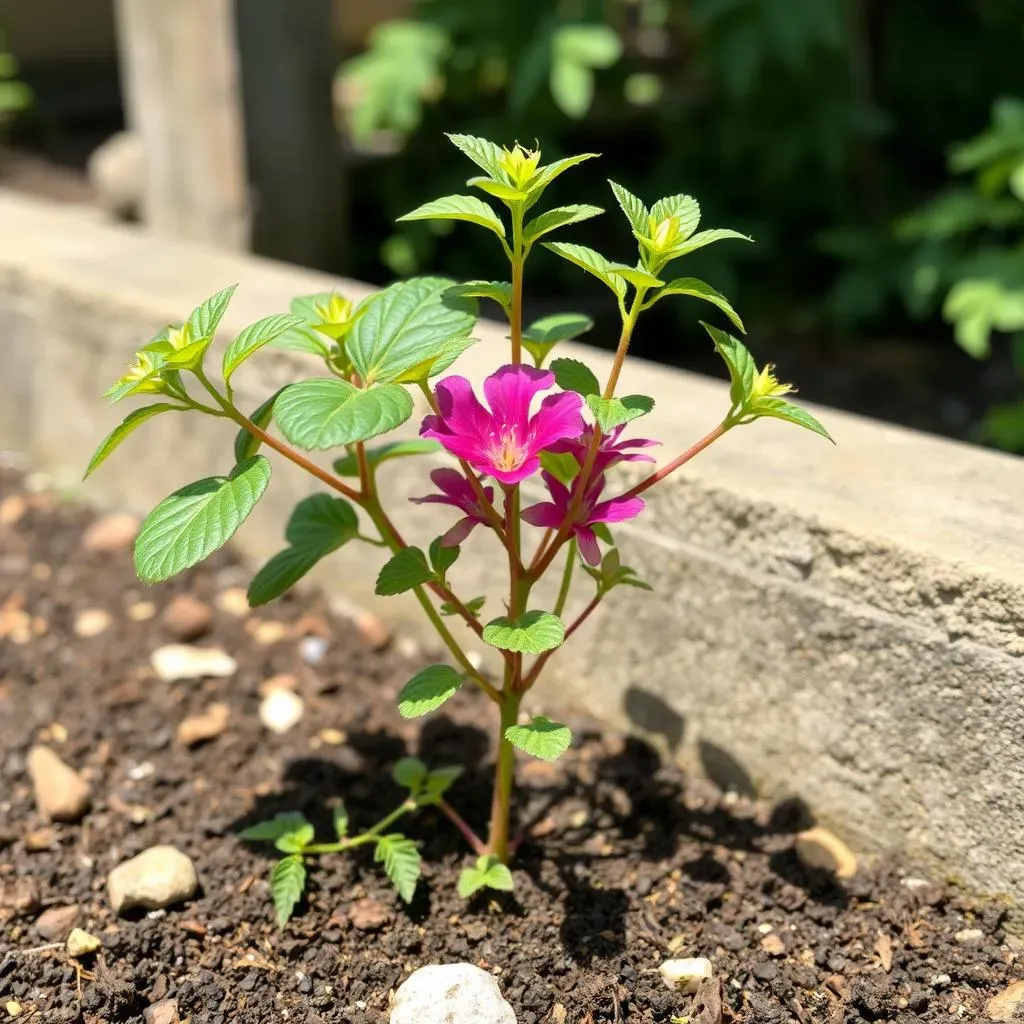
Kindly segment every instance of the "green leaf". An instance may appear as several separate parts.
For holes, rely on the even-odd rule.
[[[602,431],[607,433],[621,424],[628,422],[650,412],[654,406],[654,401],[650,397],[641,395],[631,395],[620,398],[605,399],[599,395],[589,395],[586,400],[589,408]]]
[[[511,284],[507,282],[496,282],[477,280],[452,286],[446,294],[453,298],[485,298],[497,302],[508,315],[511,307]]]
[[[339,802],[332,808],[332,826],[338,841],[343,839],[348,835],[349,822],[349,818],[346,806],[343,802]]]
[[[427,563],[426,555],[419,548],[411,547],[400,550],[383,566],[377,578],[375,592],[381,596],[390,596],[402,593],[434,579],[434,573]]]
[[[542,468],[567,486],[580,472],[580,465],[570,453],[555,453],[548,451],[542,451],[539,456]]]
[[[307,873],[302,855],[296,854],[284,858],[274,866],[271,876],[271,891],[279,928],[284,928],[302,897],[306,885]]]
[[[258,607],[275,600],[306,576],[325,555],[312,548],[288,547],[274,555],[261,567],[250,582],[247,593],[248,602],[251,607]]]
[[[275,846],[281,852],[288,854],[301,853],[314,839],[315,833],[313,824],[306,823],[299,826],[294,830],[284,833],[275,840]]]
[[[240,365],[263,347],[272,342],[288,331],[301,326],[303,322],[302,318],[293,314],[279,314],[264,318],[244,329],[229,345],[223,356],[222,375],[226,383]]]
[[[473,136],[449,133],[447,137],[454,145],[477,165],[493,178],[501,180],[504,176],[502,165],[503,156],[501,148],[494,143],[482,138]]]
[[[290,312],[301,319],[302,323],[286,331],[271,342],[275,348],[293,351],[299,351],[326,358],[330,353],[332,346],[330,340],[313,327],[322,320],[317,310],[316,306],[322,306],[330,302],[333,293],[320,293],[297,297],[290,302]]]
[[[517,653],[538,654],[560,647],[564,639],[565,626],[561,619],[548,612],[536,610],[527,612],[515,620],[503,615],[493,620],[484,627],[482,638],[485,643],[500,649]]]
[[[198,563],[229,540],[252,510],[266,489],[271,473],[270,462],[264,457],[258,455],[235,466],[229,476],[207,478],[186,486],[166,498],[152,511],[143,524],[135,543],[135,565],[139,577],[146,582],[161,582]]]
[[[752,238],[741,233],[728,229],[712,229],[697,233],[681,245],[674,248],[671,252],[671,258],[674,259],[711,244],[728,239],[734,239],[752,242]]]
[[[535,202],[541,193],[545,189],[559,176],[566,171],[579,164],[593,158],[597,158],[600,154],[594,153],[585,153],[554,161],[550,164],[540,167],[529,188],[531,202]]]
[[[698,201],[692,196],[683,193],[659,199],[650,210],[650,220],[654,222],[655,226],[667,219],[675,218],[678,226],[678,237],[682,240],[690,239],[700,222],[700,209]]]
[[[524,229],[524,241],[528,246],[545,234],[565,226],[592,218],[603,213],[603,209],[590,205],[583,204],[559,207],[546,211],[527,223]]]
[[[626,282],[620,272],[621,266],[613,263],[597,252],[584,246],[568,243],[544,242],[544,246],[561,257],[580,267],[603,282],[620,298],[624,297],[626,290]]]
[[[395,381],[424,363],[446,353],[453,339],[466,339],[476,323],[475,301],[469,298],[450,296],[453,282],[447,278],[422,277],[396,283],[370,297],[360,306],[361,314],[347,340],[347,351],[364,384]]]
[[[438,537],[432,542],[429,549],[430,563],[439,579],[444,579],[446,573],[458,558],[461,551],[460,546],[445,546],[442,542],[442,538]]]
[[[606,553],[599,567],[594,567],[584,564],[585,571],[597,582],[599,590],[602,595],[620,585],[625,585],[648,591],[652,590],[651,586],[637,576],[636,571],[630,567],[622,565],[618,549],[613,548]],[[606,542],[612,543],[610,536]]]
[[[236,283],[207,299],[194,309],[186,322],[191,337],[195,342],[208,341],[212,340],[214,334],[228,307],[230,301],[237,287]]]
[[[834,440],[824,426],[812,415],[801,407],[777,397],[761,398],[753,405],[752,410],[756,415],[777,418],[803,427],[833,442]]]
[[[278,395],[274,411],[275,420],[288,440],[303,450],[322,450],[369,439],[391,430],[405,422],[413,413],[413,402],[405,388],[396,384],[381,384],[361,390],[347,381],[334,378],[315,378],[290,385]]]
[[[636,287],[653,288],[661,287],[664,283],[657,277],[640,267],[615,266],[616,272]]]
[[[415,843],[400,834],[394,833],[383,836],[378,840],[375,851],[375,861],[383,863],[386,874],[392,882],[404,902],[408,903],[412,901],[421,871],[421,859]]]
[[[478,188],[499,199],[507,204],[524,202],[529,198],[527,193],[511,185],[485,177],[473,177],[467,181],[467,185]]]
[[[649,229],[648,221],[649,213],[647,207],[638,197],[622,186],[609,179],[609,184],[619,205],[626,217],[635,235],[645,235]]]
[[[584,396],[596,395],[600,393],[600,384],[595,374],[582,362],[574,359],[560,358],[552,361],[549,368],[554,372],[556,382],[560,388],[566,391],[571,391]]]
[[[301,812],[284,812],[269,820],[248,827],[238,833],[238,838],[245,841],[267,841],[274,842],[282,836],[296,831],[307,824],[307,820]]]
[[[448,766],[432,770],[428,774],[423,784],[419,799],[420,803],[436,803],[463,773],[463,769],[458,766]]]
[[[477,617],[487,601],[485,596],[480,596],[467,601],[463,602],[463,606],[472,616]],[[440,607],[441,614],[447,616],[457,615],[460,614],[459,610],[455,605],[448,602],[443,602]]]
[[[252,434],[246,428],[241,428],[236,435],[234,445],[235,463],[244,461],[258,453],[262,443],[260,438]],[[274,405],[283,388],[276,392],[259,406],[248,418],[255,425],[265,430],[270,423],[273,415]]]
[[[397,761],[392,771],[392,776],[396,784],[413,792],[418,792],[424,784],[428,776],[428,769],[421,759],[413,757],[406,757]]]
[[[373,448],[365,450],[365,457],[370,468],[375,469],[384,463],[394,459],[435,453],[442,450],[439,443],[430,439],[417,439],[405,441],[392,442]],[[334,471],[341,476],[355,477],[359,476],[358,460],[353,452],[333,462]]]
[[[447,701],[462,686],[463,676],[454,669],[446,665],[439,664],[426,667],[415,675],[403,688],[399,695],[398,702],[399,711],[403,718],[412,718],[421,717],[435,710]]]
[[[511,892],[514,887],[513,877],[508,867],[493,855],[485,855],[478,858],[474,866],[463,870],[460,875],[458,883],[458,894],[466,900],[482,889],[487,888],[499,891]]]
[[[397,377],[396,383],[415,384],[425,383],[428,378],[436,376],[449,368],[462,353],[478,341],[474,338],[466,336],[453,338],[438,344],[429,356]]]
[[[729,302],[724,296],[705,282],[696,278],[679,278],[667,283],[651,300],[656,301],[671,295],[682,295],[691,296],[702,299],[714,305],[724,312],[732,322],[741,332],[745,332],[745,328],[741,319]]]
[[[473,196],[461,195],[450,195],[424,204],[409,213],[397,218],[399,222],[422,220],[458,220],[473,223],[493,231],[500,238],[505,239],[505,227],[492,207]]]
[[[121,443],[146,421],[166,411],[183,411],[183,406],[167,403],[158,403],[133,410],[107,436],[101,443],[93,455],[85,472],[83,479],[88,477],[119,447]]]
[[[757,371],[753,358],[745,346],[736,338],[702,321],[702,325],[711,337],[717,350],[726,363],[731,380],[730,398],[734,407],[742,406],[750,393]]]
[[[545,761],[555,761],[568,749],[572,741],[572,734],[569,728],[544,716],[536,716],[527,724],[509,726],[505,731],[505,738],[519,750]]]
[[[594,323],[590,318],[580,314],[569,313],[549,315],[534,322],[523,333],[523,345],[532,356],[536,366],[541,367],[548,354],[559,342],[572,339],[591,329]]]

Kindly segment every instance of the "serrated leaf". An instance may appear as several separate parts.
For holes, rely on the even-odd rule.
[[[527,193],[507,183],[490,178],[477,176],[469,179],[466,184],[480,189],[508,204],[525,202],[529,198]]]
[[[327,358],[332,348],[330,341],[312,326],[321,320],[315,308],[330,301],[332,293],[319,293],[297,297],[290,302],[290,312],[301,319],[302,323],[286,331],[275,339],[271,344],[276,348],[292,351],[299,351]]]
[[[252,607],[260,607],[278,598],[308,574],[325,555],[313,549],[288,547],[274,555],[257,571],[250,583],[247,592],[248,603]]]
[[[499,282],[476,280],[452,286],[446,294],[454,298],[466,297],[471,298],[485,298],[497,302],[507,314],[511,306],[511,284],[507,282]]]
[[[395,383],[419,384],[447,370],[463,352],[476,343],[477,339],[467,336],[453,338],[436,346],[429,356],[397,377]]]
[[[451,546],[445,546],[442,542],[443,538],[437,537],[431,544],[429,548],[429,557],[430,563],[438,577],[443,579],[448,569],[456,562],[461,552],[459,545]]]
[[[643,235],[647,233],[649,212],[645,204],[636,196],[624,187],[609,179],[609,184],[622,211],[625,215],[634,234]]]
[[[698,201],[692,196],[683,193],[659,199],[650,210],[650,218],[656,225],[669,218],[676,218],[678,237],[684,240],[689,239],[696,230],[700,220],[700,209]]]
[[[390,596],[402,593],[433,579],[435,574],[428,564],[425,554],[419,548],[411,547],[400,550],[383,566],[377,578],[375,592],[381,596]]]
[[[553,314],[534,321],[523,333],[523,339],[549,345],[559,342],[573,339],[590,330],[593,326],[593,320],[583,314],[571,313]]]
[[[399,758],[392,771],[392,779],[400,786],[414,792],[419,791],[427,779],[428,771],[423,761],[414,757]]]
[[[301,812],[285,812],[278,815],[274,818],[248,827],[237,834],[239,839],[246,841],[267,841],[274,842],[283,835],[294,832],[307,824],[307,820]]]
[[[728,229],[712,229],[697,233],[681,245],[674,247],[671,253],[671,258],[674,259],[721,240],[733,239],[753,242],[752,238],[741,233]]]
[[[480,596],[463,602],[463,606],[472,616],[477,617],[487,601],[485,596]],[[457,615],[461,612],[455,605],[448,602],[443,602],[440,607],[441,614],[447,616]]]
[[[391,430],[405,422],[413,413],[413,402],[405,388],[396,384],[379,384],[362,390],[339,378],[315,378],[290,385],[281,392],[275,404],[274,417],[282,432],[291,443],[305,450],[322,450],[369,439]]]
[[[416,674],[402,689],[398,698],[399,711],[403,718],[417,718],[436,710],[457,692],[463,681],[463,676],[450,666],[440,664],[427,667]]]
[[[565,226],[592,218],[603,213],[603,209],[591,205],[581,204],[554,208],[539,215],[525,225],[523,239],[528,246],[544,235]]]
[[[440,443],[429,439],[419,439],[406,441],[392,442],[365,450],[365,457],[369,467],[375,469],[384,463],[395,459],[436,453],[442,450]],[[340,476],[355,477],[359,475],[358,460],[353,452],[333,462],[334,471]]]
[[[493,178],[499,179],[503,177],[502,163],[503,157],[501,148],[494,143],[482,138],[468,135],[448,133],[447,137],[454,145],[478,166]]]
[[[88,478],[120,445],[129,436],[145,422],[164,412],[171,411],[183,411],[183,406],[167,403],[158,403],[133,410],[107,436],[100,444],[91,458],[83,478]]]
[[[284,858],[276,864],[272,871],[270,887],[279,928],[284,928],[294,912],[295,908],[301,900],[306,886],[307,874],[305,864],[301,855],[293,855]]]
[[[745,332],[745,328],[741,319],[729,302],[724,296],[705,282],[696,278],[678,278],[665,285],[651,301],[657,301],[664,297],[672,295],[684,295],[699,298],[714,305],[725,313],[732,322],[741,332]]]
[[[540,167],[529,188],[531,202],[536,201],[542,191],[552,183],[555,179],[566,171],[587,160],[599,157],[598,153],[585,153],[554,161],[550,164]]]
[[[404,902],[408,903],[412,901],[421,871],[421,858],[415,843],[399,833],[384,835],[377,843],[375,851],[375,861],[383,863],[386,874],[392,882]]]
[[[227,542],[256,505],[269,482],[272,467],[265,457],[258,455],[235,466],[229,476],[206,478],[180,489],[158,504],[143,523],[135,543],[135,565],[139,577],[146,582],[161,582],[198,563]]]
[[[293,314],[279,314],[264,318],[244,329],[229,345],[223,356],[222,375],[226,383],[240,365],[263,347],[272,342],[288,331],[301,326],[303,322],[302,318]]]
[[[460,195],[450,195],[424,204],[410,212],[396,219],[400,222],[422,220],[455,220],[469,222],[493,231],[500,238],[504,239],[506,233],[504,224],[490,206],[474,196]]]
[[[440,799],[443,795],[463,773],[463,769],[458,766],[449,766],[431,770],[423,784],[419,802],[434,802]]]
[[[568,748],[572,741],[572,734],[569,728],[544,716],[536,716],[527,724],[509,726],[505,731],[505,738],[517,748],[530,755],[549,762],[557,760]]]
[[[346,806],[343,802],[339,802],[332,808],[332,826],[338,841],[343,839],[348,835],[349,822],[349,818]]]
[[[293,830],[280,835],[275,841],[275,847],[281,852],[288,854],[301,853],[315,838],[314,826],[306,822]]]
[[[756,415],[777,418],[801,426],[834,442],[834,440],[823,425],[812,415],[801,407],[779,398],[768,397],[760,399],[752,406],[752,410]]]
[[[241,428],[236,435],[234,446],[235,462],[239,463],[257,454],[262,444],[261,439],[251,433],[246,428]],[[247,419],[255,425],[265,430],[269,425],[273,416],[274,405],[283,388],[281,388],[259,406]]]
[[[619,272],[620,265],[614,264],[596,251],[584,246],[569,243],[543,242],[544,246],[556,254],[580,267],[600,280],[621,298],[626,294],[626,281]]]
[[[656,276],[641,268],[622,266],[616,266],[614,271],[631,283],[636,287],[653,288],[661,287],[664,283]]]
[[[217,293],[198,305],[192,312],[186,322],[192,339],[197,342],[212,340],[214,334],[228,307],[230,301],[237,287],[237,283]]]
[[[647,396],[632,395],[607,399],[597,395],[588,395],[586,401],[592,414],[603,432],[609,432],[617,426],[649,413],[654,408],[654,400]]]
[[[499,649],[518,653],[539,654],[559,647],[564,639],[565,627],[561,619],[549,612],[536,610],[528,612],[516,619],[504,616],[494,619],[484,627],[482,638],[486,643]]]
[[[580,465],[570,453],[555,453],[548,451],[542,451],[539,456],[542,468],[567,486],[580,473]]]
[[[753,358],[745,346],[736,338],[706,323],[701,323],[714,342],[716,349],[725,361],[729,372],[731,384],[730,391],[730,399],[734,407],[742,406],[750,393],[757,371]]]
[[[458,881],[458,892],[461,898],[467,899],[484,888],[508,892],[513,891],[514,885],[513,877],[509,868],[493,855],[485,855],[478,858],[474,866],[463,870]]]
[[[446,278],[420,277],[396,283],[370,297],[360,306],[361,314],[347,340],[347,351],[364,384],[395,381],[424,363],[445,353],[453,340],[467,338],[476,323],[476,304],[473,299],[450,295],[454,282]]]
[[[554,372],[557,385],[565,391],[571,391],[584,396],[600,394],[600,384],[596,376],[590,368],[580,361],[567,358],[560,358],[552,361],[549,368]]]

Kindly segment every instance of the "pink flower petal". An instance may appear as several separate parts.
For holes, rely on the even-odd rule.
[[[562,523],[566,511],[550,501],[528,507],[522,511],[521,518],[526,522],[532,525],[547,528],[557,529]]]
[[[456,547],[463,543],[478,523],[476,519],[471,516],[467,516],[454,524],[441,538],[441,545],[444,547]]]
[[[640,497],[626,498],[612,498],[595,506],[588,517],[588,522],[595,523],[599,522],[610,523],[622,522],[634,518],[642,513],[645,508],[645,502]]]
[[[600,549],[596,535],[588,526],[576,526],[574,530],[580,553],[586,562],[591,565],[598,565],[601,560]]]
[[[555,378],[552,372],[521,365],[517,366],[508,365],[502,367],[484,381],[484,393],[494,418],[500,424],[499,429],[512,427],[523,437],[526,433],[532,400],[539,393],[553,386]]]
[[[435,393],[444,432],[465,437],[475,437],[482,440],[486,438],[491,425],[491,416],[475,396],[471,384],[466,378],[456,375],[445,378],[436,385]]]
[[[547,449],[557,442],[578,437],[582,433],[584,425],[582,414],[583,399],[580,395],[569,392],[546,396],[531,424],[530,435],[531,448],[536,451]]]

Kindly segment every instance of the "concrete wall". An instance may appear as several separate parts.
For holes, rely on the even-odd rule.
[[[551,708],[577,701],[612,722],[657,729],[677,756],[731,782],[777,796],[799,795],[862,849],[898,848],[989,890],[1024,890],[1024,461],[821,409],[839,447],[783,424],[767,421],[734,432],[656,494],[647,516],[619,531],[629,560],[657,588],[656,596],[620,589],[567,649],[560,674],[538,688],[537,701]],[[291,296],[335,285],[356,298],[368,289],[290,267],[103,226],[89,215],[0,193],[0,447],[18,447],[66,481],[76,481],[94,444],[118,417],[97,396],[121,371],[138,342],[226,282],[241,282],[225,327],[230,331],[286,306]],[[175,486],[230,465],[231,430],[198,419],[168,416],[148,426],[82,490],[91,501],[145,510]],[[625,385],[659,400],[643,431],[664,441],[666,456],[681,450],[720,419],[726,403],[724,384],[638,362],[626,370]],[[260,559],[279,547],[283,520],[305,482],[286,465],[277,465],[268,496],[239,536],[243,552]],[[340,555],[318,578],[349,601],[370,603],[378,559],[362,550]],[[240,383],[240,402],[255,406],[272,388],[305,372],[299,359],[265,351]],[[480,593],[492,561],[482,534],[471,548],[485,557],[459,561],[456,578],[466,593]],[[463,360],[469,376],[483,374],[496,358],[502,333],[482,324],[481,341]],[[385,472],[393,499],[424,493],[422,467],[396,463]],[[417,506],[396,507],[399,517],[409,510],[410,536],[429,540],[438,524]],[[415,609],[391,598],[378,611],[415,629]],[[586,353],[600,373],[607,357]]]

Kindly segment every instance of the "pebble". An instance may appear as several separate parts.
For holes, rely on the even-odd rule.
[[[978,942],[984,938],[984,933],[982,929],[975,928],[961,930],[955,933],[955,941],[961,944],[968,944]]]
[[[830,831],[819,826],[800,833],[796,836],[795,847],[798,858],[807,867],[826,871],[839,879],[848,879],[856,874],[858,866],[856,857],[847,845]]]
[[[33,830],[25,834],[24,839],[25,848],[29,852],[43,852],[55,849],[59,845],[57,835],[53,828],[48,827]]]
[[[82,544],[86,550],[95,553],[114,553],[126,550],[132,545],[139,528],[139,520],[130,514],[122,513],[113,513],[101,517],[93,522],[83,533]]]
[[[769,982],[775,979],[778,975],[779,969],[777,965],[770,961],[765,961],[754,965],[752,972],[754,976],[760,981]]]
[[[371,898],[363,898],[353,904],[348,915],[353,927],[361,931],[376,931],[383,927],[390,920],[390,915],[386,907],[378,901]]]
[[[274,676],[260,683],[258,688],[258,692],[261,697],[265,697],[275,690],[296,690],[298,686],[298,681],[297,677],[291,674],[283,673]]]
[[[431,965],[418,969],[398,988],[389,1020],[393,1024],[516,1024],[516,1017],[511,1007],[503,998],[499,987],[493,976],[475,965],[463,963]]]
[[[931,980],[931,984],[933,988],[940,989],[948,987],[951,984],[952,980],[950,975],[943,973],[934,976]]]
[[[44,818],[51,821],[77,822],[85,813],[91,804],[91,793],[89,785],[69,766],[47,747],[34,746],[28,754],[27,769],[32,782],[37,808]]]
[[[14,525],[23,517],[27,510],[28,504],[24,496],[17,494],[12,494],[0,501],[0,526],[7,526]]]
[[[12,911],[15,916],[29,916],[37,912],[41,904],[41,897],[38,884],[34,878],[27,876],[19,876],[0,881],[0,909]]]
[[[14,1018],[18,1017],[22,1012],[22,1007],[16,1000],[8,1000],[5,1004],[5,1009],[9,1017]]]
[[[254,642],[261,646],[270,646],[281,642],[289,636],[289,628],[282,622],[269,620],[257,622],[253,625],[252,634]]]
[[[713,973],[711,961],[706,958],[670,959],[659,966],[658,971],[667,987],[672,990],[678,990],[688,993],[695,992],[703,980],[711,978]]]
[[[362,638],[373,651],[380,651],[387,647],[391,641],[391,634],[384,622],[376,614],[365,612],[358,615],[354,621],[356,627]]]
[[[116,914],[138,907],[148,910],[162,909],[190,899],[196,892],[199,884],[195,868],[190,858],[172,846],[158,845],[119,865],[110,872],[107,880],[108,898]]]
[[[986,1005],[986,1014],[990,1020],[1000,1022],[1009,1022],[1015,1018],[1018,1008],[1024,1007],[1024,979],[1013,983],[999,993],[989,999]]]
[[[237,670],[237,662],[224,651],[214,648],[198,648],[183,644],[171,644],[160,647],[151,654],[151,663],[159,678],[166,682],[210,677],[223,678],[233,676]]]
[[[304,662],[310,665],[316,665],[323,661],[327,651],[328,643],[326,639],[316,636],[309,636],[301,639],[298,646],[300,656]]]
[[[305,706],[301,697],[291,691],[283,689],[273,689],[264,697],[259,706],[259,719],[268,730],[278,734],[286,733],[296,725],[303,717]]]
[[[187,747],[193,747],[216,738],[225,731],[230,717],[230,710],[227,704],[215,703],[199,714],[190,716],[180,722],[177,729],[177,741]]]
[[[80,915],[78,907],[73,905],[50,907],[37,918],[34,926],[37,933],[42,939],[51,942],[64,942],[75,928]]]
[[[213,612],[209,605],[189,594],[179,594],[174,597],[165,608],[161,616],[162,623],[178,641],[193,641],[209,632],[213,623]]]
[[[71,930],[66,940],[66,949],[69,955],[74,958],[81,958],[97,952],[102,946],[101,941],[95,936],[77,927]]]
[[[179,1024],[178,1008],[176,1000],[172,998],[167,998],[154,1003],[144,1010],[143,1017],[145,1024]]]
[[[215,605],[220,611],[237,618],[242,618],[249,614],[250,610],[246,589],[239,587],[232,587],[219,593],[215,599]]]
[[[784,956],[786,952],[786,947],[784,942],[778,934],[773,932],[764,935],[760,942],[760,945],[763,951],[774,957]]]
[[[98,636],[106,631],[112,623],[112,616],[105,609],[91,608],[80,611],[76,614],[73,625],[73,631],[78,638],[92,638]]]
[[[126,610],[127,618],[137,622],[147,621],[153,619],[157,613],[156,605],[150,601],[140,601],[130,605]]]

